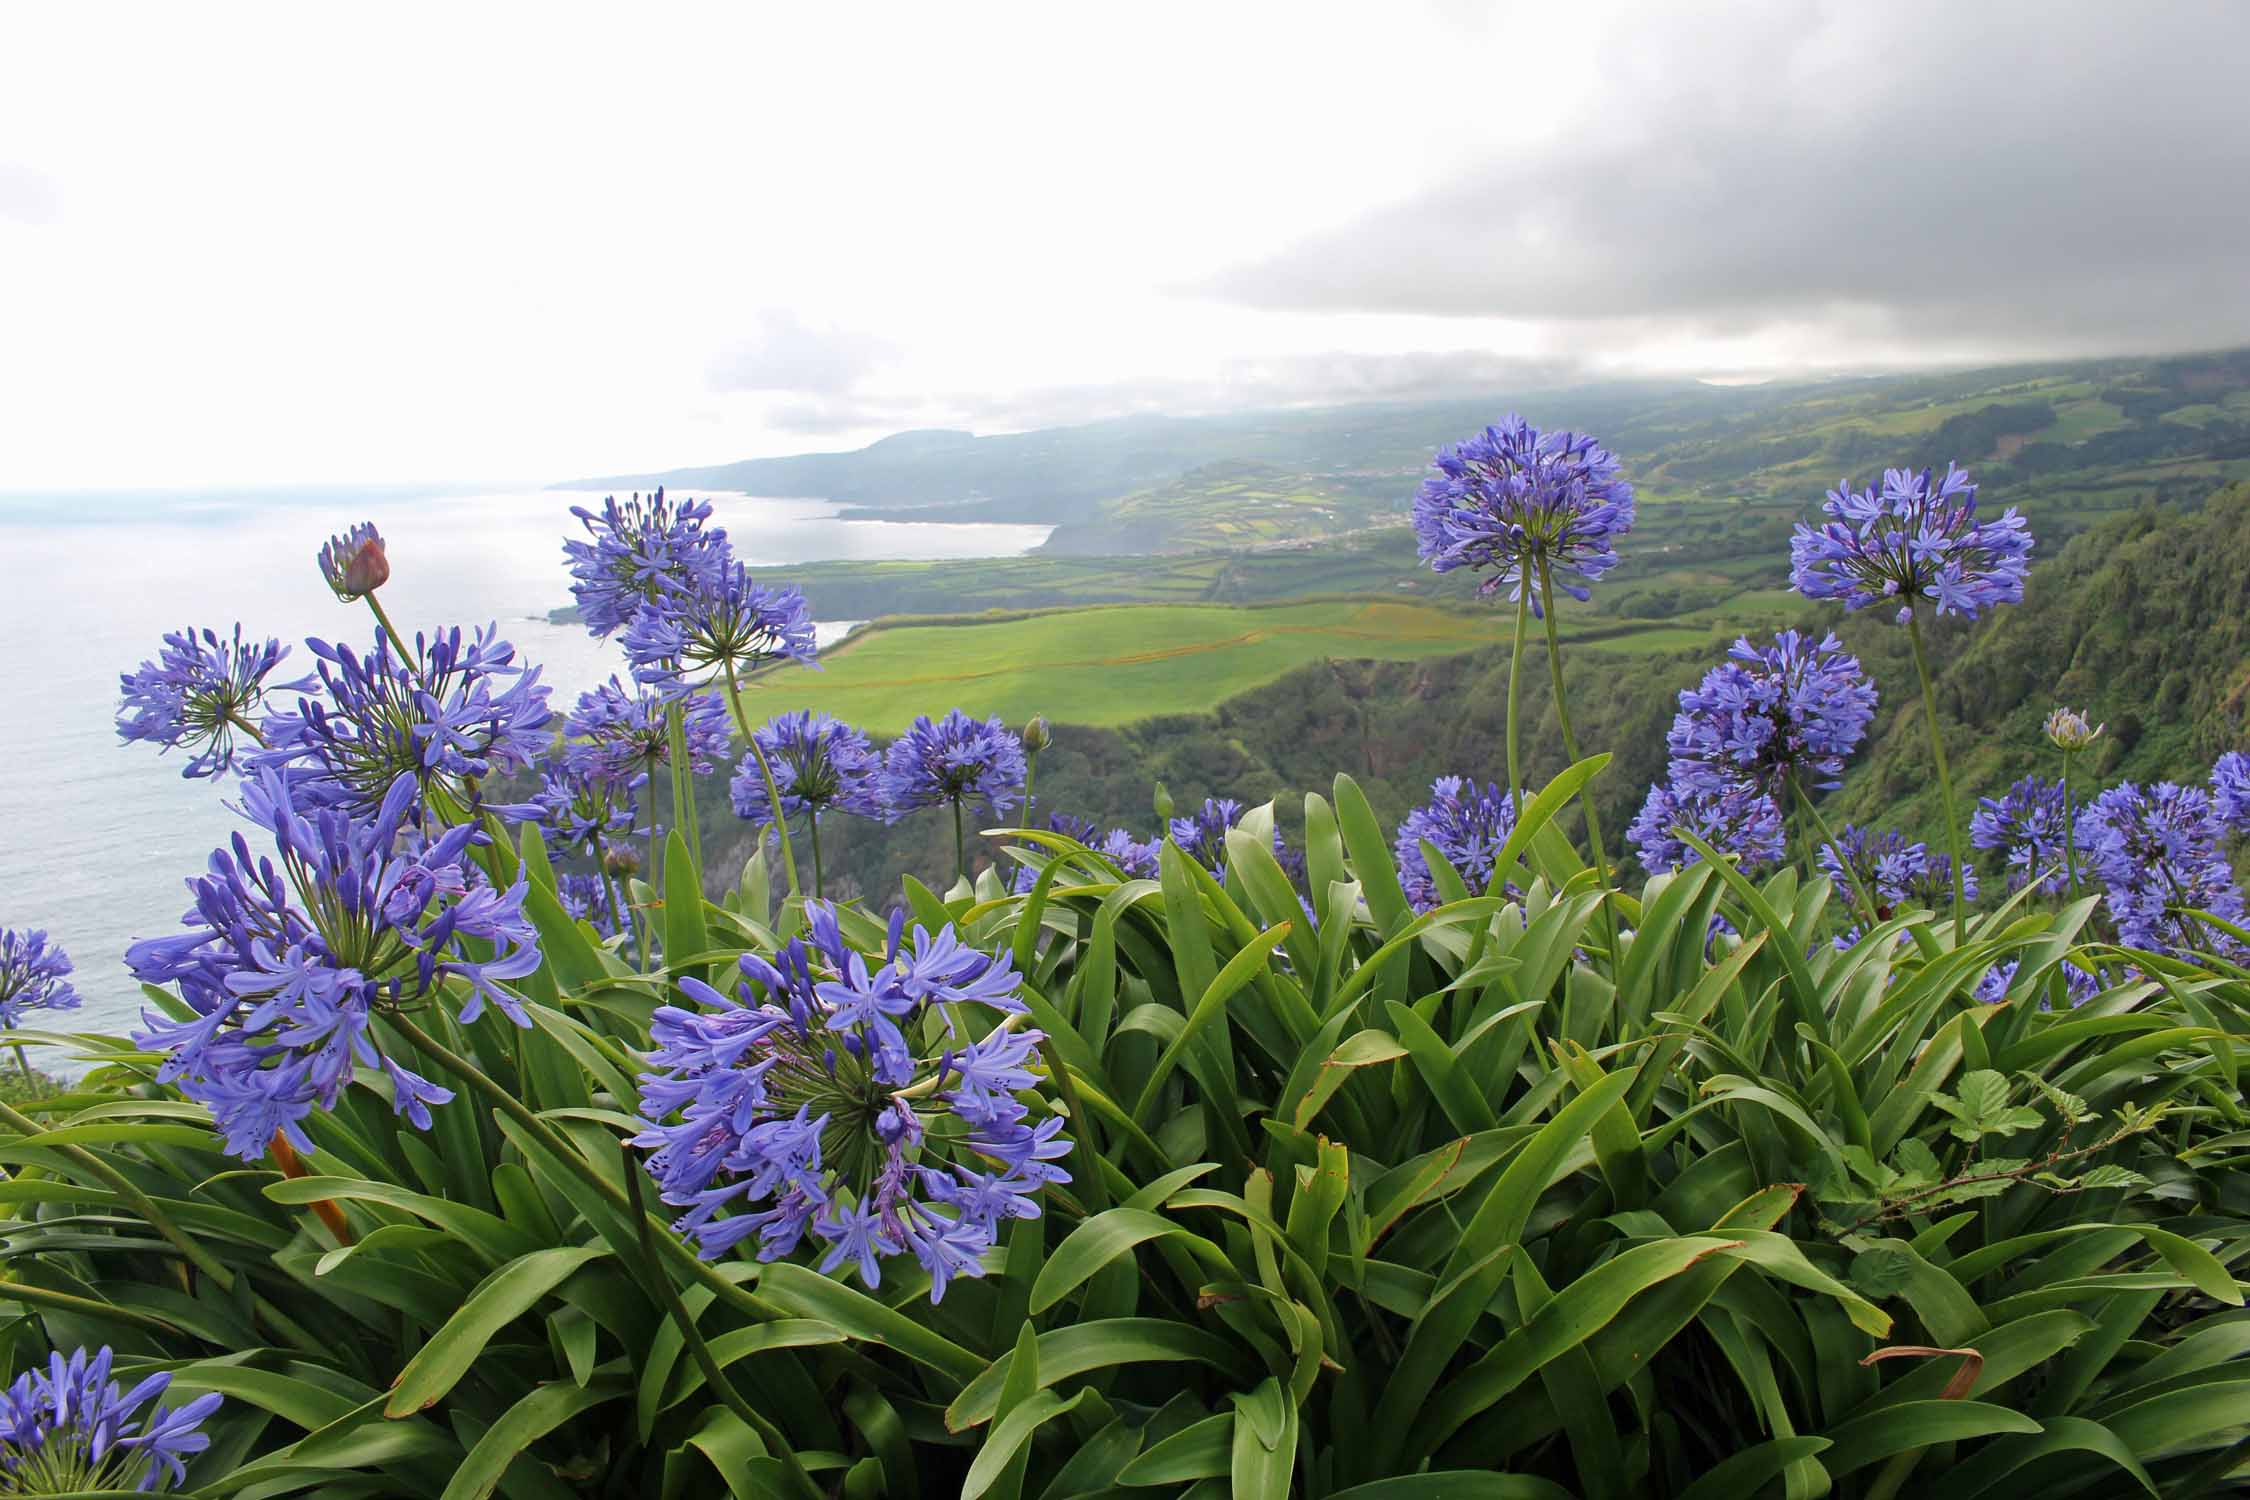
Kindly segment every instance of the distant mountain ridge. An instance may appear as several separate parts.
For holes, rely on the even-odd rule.
[[[1779,511],[1802,516],[1839,477],[1871,478],[1886,466],[1972,465],[1989,501],[2023,504],[2044,527],[2069,532],[2149,498],[2188,503],[2250,473],[2250,349],[2197,355],[2053,362],[1950,372],[1722,387],[1682,380],[1626,380],[1442,399],[1184,417],[1146,415],[987,437],[948,428],[904,431],[855,451],[804,454],[569,482],[567,488],[647,489],[658,486],[828,498],[857,518],[1024,522],[1056,526],[1047,554],[1093,556],[1268,545],[1352,530],[1402,512],[1432,451],[1516,410],[1538,425],[1589,432],[1619,455],[1644,499],[1644,523],[1673,501],[1746,508],[1740,517],[1707,516],[1694,524],[1713,539]]]

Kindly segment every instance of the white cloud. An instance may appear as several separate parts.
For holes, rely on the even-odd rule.
[[[1620,170],[1633,130],[1755,147],[1766,99],[1721,68],[1701,92],[1676,74],[1800,27],[1757,9],[1714,23],[1702,50],[1637,45],[1669,10],[1555,3],[1491,7],[1153,3],[1130,6],[615,7],[567,4],[0,8],[0,141],[37,176],[0,179],[0,487],[309,479],[529,477],[655,469],[866,440],[922,412],[990,425],[1408,390],[1529,359],[1602,369],[1763,369],[1817,358],[1838,327],[1829,309],[1793,303],[1794,333],[1721,306],[1682,317],[1691,295],[1604,303],[1634,316],[1591,325],[1555,279],[1556,306],[1308,292],[1287,248],[1342,234],[1365,289],[1406,274],[1440,287],[1431,256],[1475,260],[1485,240],[1351,237],[1388,203],[1469,204],[1496,159],[1533,164],[1551,189],[1579,170]],[[2125,29],[2150,12],[2038,9],[2012,38],[1981,21],[1947,42],[1973,61],[1950,129],[1991,133],[1973,101],[2042,38],[2106,56],[2102,17]],[[1885,78],[1945,61],[1921,20],[1915,56],[1883,51],[1889,6],[1856,8],[1860,52],[1816,64],[1851,82],[1837,110],[1878,110]],[[2007,330],[1954,327],[1950,343],[1886,323],[1854,358],[1972,353]],[[2114,177],[2084,172],[2055,201],[2122,202]],[[2058,168],[2115,155],[2047,129]],[[1233,268],[1262,265],[1272,285],[1193,295]],[[2117,286],[2197,284],[2162,259]],[[1639,180],[1653,213],[1681,213],[1679,190]],[[1743,241],[1803,246],[1765,220],[1739,226]],[[2031,105],[2045,127],[2084,110],[2080,98]],[[2155,6],[2182,35],[2217,10]],[[1912,176],[1930,138],[1907,133],[1896,172]],[[1710,132],[1677,131],[1685,108],[1724,115]],[[2211,182],[2197,211],[2224,216]]]

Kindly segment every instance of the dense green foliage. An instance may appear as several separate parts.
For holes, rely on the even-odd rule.
[[[1168,849],[1161,881],[1130,881],[1067,842],[1026,839],[1019,855],[1049,872],[1029,894],[904,887],[915,917],[1019,958],[1048,1040],[1049,1107],[1068,1113],[1075,1181],[1008,1237],[991,1274],[928,1304],[919,1272],[894,1262],[878,1296],[789,1263],[698,1266],[635,1201],[617,1138],[633,1129],[635,1051],[672,978],[770,947],[802,918],[755,863],[720,903],[696,901],[686,841],[673,834],[671,901],[635,892],[679,958],[648,977],[561,914],[537,836],[522,845],[547,962],[524,985],[536,1029],[419,1015],[454,1061],[385,1020],[385,1050],[461,1087],[427,1137],[397,1125],[373,1088],[310,1123],[320,1149],[288,1174],[245,1169],[124,1043],[93,1041],[98,1070],[74,1093],[4,1114],[14,1362],[49,1343],[101,1342],[229,1399],[194,1478],[202,1495],[996,1495],[1485,1496],[1976,1493],[2034,1482],[2057,1494],[2211,1494],[2238,1465],[2250,1361],[2235,1266],[2250,1252],[2238,1071],[2250,976],[2157,959],[2078,1010],[2042,1008],[2065,963],[2091,962],[2089,902],[1984,915],[1965,934],[1916,911],[1837,952],[1828,884],[1703,865],[1620,898],[1627,942],[1606,950],[1592,876],[1549,820],[1602,761],[1574,767],[1530,803],[1491,888],[1418,917],[1401,900],[1384,829],[1350,776],[1301,802],[1314,919],[1267,852],[1267,811],[1232,833],[1224,885]],[[2004,1003],[1977,1004],[1967,992],[2001,958],[2022,960]],[[1706,950],[1714,910],[1746,936]]]

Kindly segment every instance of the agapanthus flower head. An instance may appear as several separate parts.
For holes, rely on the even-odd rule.
[[[1820,867],[1847,897],[1865,892],[1875,904],[1878,916],[1888,918],[1892,909],[1904,903],[1929,866],[1930,852],[1922,841],[1909,841],[1898,831],[1875,832],[1847,823],[1837,832],[1834,843],[1823,842],[1816,857]]]
[[[0,1027],[12,1029],[21,1024],[28,1012],[39,1010],[65,1010],[77,1008],[83,1001],[68,980],[75,966],[61,947],[50,942],[45,931],[0,928]]]
[[[47,1495],[109,1491],[161,1492],[185,1480],[185,1461],[211,1446],[200,1427],[224,1401],[218,1393],[208,1393],[172,1408],[159,1404],[173,1377],[170,1371],[157,1371],[128,1389],[111,1377],[112,1351],[106,1346],[91,1352],[81,1347],[67,1357],[52,1351],[46,1367],[24,1370],[0,1395],[0,1494]]]
[[[1513,829],[1514,811],[1508,795],[1492,782],[1482,785],[1458,776],[1443,776],[1433,782],[1429,802],[1409,812],[1399,826],[1394,847],[1395,863],[1408,900],[1419,911],[1428,911],[1444,901],[1421,846],[1425,840],[1437,849],[1463,880],[1471,895],[1481,895],[1490,881],[1498,856]]]
[[[1829,492],[1822,507],[1829,519],[1817,528],[1798,524],[1792,542],[1792,582],[1810,599],[1840,599],[1850,611],[1878,602],[1897,602],[1899,623],[1908,621],[1918,600],[1929,600],[1937,614],[1956,613],[1972,619],[1995,604],[2021,602],[2033,539],[2026,523],[2012,506],[1998,519],[1978,519],[1975,485],[1965,471],[1951,464],[1943,478],[1934,481],[1930,470],[1887,469],[1880,486],[1855,493],[1846,481]]]
[[[1065,814],[1054,814],[1048,820],[1051,831],[1059,832],[1099,854],[1120,870],[1127,879],[1158,879],[1160,871],[1160,844],[1154,841],[1140,840],[1125,828],[1114,828],[1097,836],[1092,824]],[[1015,894],[1026,894],[1035,886],[1040,871],[1024,864],[1016,869],[1011,888]]]
[[[604,940],[632,933],[632,917],[630,910],[613,904],[614,894],[602,875],[576,872],[559,875],[557,894],[559,903],[570,917],[589,923]]]
[[[331,538],[318,552],[316,561],[323,579],[341,602],[349,603],[374,592],[388,581],[390,574],[384,540],[372,523],[361,523]]]
[[[669,708],[681,707],[689,764],[697,774],[707,774],[731,755],[731,733],[728,711],[716,692],[696,693],[672,700],[641,686],[628,687],[613,675],[606,683],[580,694],[565,723],[565,760],[580,775],[611,778],[645,777],[670,762]]]
[[[626,627],[643,607],[720,569],[730,560],[725,531],[707,526],[713,510],[707,501],[668,499],[661,487],[646,497],[636,493],[623,503],[606,496],[600,513],[578,506],[571,507],[589,535],[586,540],[566,540],[563,545],[582,619],[593,636],[606,637]]]
[[[1091,820],[1070,813],[1058,811],[1048,814],[1043,821],[1047,830],[1061,835],[1083,845],[1091,846],[1095,841],[1099,826]]]
[[[754,731],[780,794],[783,817],[820,816],[833,811],[877,819],[885,814],[879,795],[880,762],[865,733],[826,714],[803,710],[781,715]],[[755,758],[745,753],[729,786],[736,814],[763,828],[774,821],[765,779]]]
[[[312,678],[268,686],[266,680],[289,651],[276,640],[245,642],[239,623],[227,639],[210,630],[190,628],[165,635],[159,655],[120,677],[121,703],[115,722],[122,741],[155,743],[160,749],[185,748],[191,753],[181,775],[190,778],[215,777],[232,768],[238,732],[257,740],[255,724],[267,692],[309,691]]]
[[[639,824],[637,794],[648,778],[643,772],[621,777],[574,767],[567,756],[551,756],[540,767],[541,785],[526,803],[492,806],[491,811],[518,821],[538,822],[566,846],[594,854],[610,840],[647,835],[648,828]]]
[[[924,715],[886,749],[879,787],[883,804],[895,816],[923,808],[981,801],[990,815],[999,816],[1015,805],[1026,778],[1026,763],[1019,737],[1007,730],[999,717],[976,720],[957,708],[936,722]]]
[[[361,656],[348,646],[309,639],[322,692],[299,697],[295,708],[269,716],[264,727],[267,748],[245,757],[251,767],[287,769],[298,788],[297,799],[308,807],[345,809],[363,818],[373,816],[401,776],[412,778],[424,797],[439,789],[462,810],[479,804],[483,779],[528,768],[548,744],[548,690],[539,680],[539,668],[517,665],[514,646],[497,639],[494,625],[466,637],[458,627],[415,638],[416,662],[402,661],[386,635],[378,635],[372,650]]]
[[[469,848],[486,837],[468,824],[418,838],[406,825],[417,796],[413,777],[399,776],[371,817],[306,799],[304,779],[270,767],[245,784],[242,811],[273,838],[275,854],[255,857],[241,832],[211,856],[207,872],[187,882],[193,903],[178,935],[136,942],[126,964],[145,985],[174,985],[194,1014],[184,1021],[146,1012],[139,1046],[168,1054],[157,1076],[211,1109],[231,1153],[254,1161],[278,1129],[303,1151],[313,1149],[301,1123],[316,1108],[332,1108],[357,1064],[384,1069],[394,1089],[394,1112],[427,1129],[430,1107],[452,1096],[381,1051],[371,1023],[382,1013],[436,1003],[450,990],[461,995],[460,1020],[474,1022],[489,1002],[520,1026],[530,1020],[502,983],[532,974],[541,960],[535,932],[522,911],[526,884],[501,892],[468,859]]]
[[[2102,978],[2094,971],[2066,962],[2055,967],[2064,980],[2064,995],[2069,1006],[2075,1008],[2094,998],[2104,987]],[[1972,991],[1972,999],[1981,1004],[1996,1003],[2005,998],[2020,971],[2020,959],[2009,959],[1988,970]],[[2042,983],[2038,997],[2038,1008],[2049,1009],[2051,1003],[2046,991],[2048,987]]]
[[[2082,858],[2105,887],[2105,899],[2123,944],[2156,952],[2209,951],[2236,958],[2242,945],[2189,913],[2204,912],[2240,925],[2245,903],[2221,848],[2222,825],[2212,797],[2201,788],[2165,782],[2146,787],[2126,782],[2105,790],[2079,812],[2075,838]]]
[[[696,1006],[659,1008],[652,1023],[652,1071],[643,1075],[641,1144],[665,1202],[686,1210],[676,1225],[710,1259],[754,1238],[761,1261],[790,1255],[809,1234],[823,1245],[822,1271],[853,1270],[870,1288],[880,1283],[882,1260],[911,1252],[931,1276],[933,1303],[956,1276],[977,1277],[1004,1221],[1038,1217],[1041,1188],[1069,1178],[1058,1162],[1071,1149],[1058,1114],[1031,1124],[1043,1034],[1029,1027],[1010,958],[969,949],[951,926],[903,939],[903,917],[894,919],[885,951],[877,957],[848,949],[826,904],[812,902],[812,940],[792,939],[772,960],[745,954],[733,996],[688,978],[681,986]],[[1000,1013],[999,1024],[974,1036],[955,1029],[980,1011]]]
[[[2106,724],[2092,726],[2084,712],[2059,706],[2046,717],[2043,727],[2044,734],[2057,749],[2073,753],[2089,748],[2106,729]]]
[[[666,582],[655,599],[643,604],[620,637],[636,678],[668,697],[679,697],[732,673],[738,676],[787,659],[818,669],[811,606],[797,588],[758,585],[745,564],[727,563],[679,583]]]
[[[1982,798],[1970,824],[1970,843],[1976,848],[2002,850],[2012,890],[2036,879],[2045,894],[2059,894],[2066,885],[2066,800],[2064,784],[2034,775],[2017,780],[2001,798]]]
[[[1507,586],[1511,601],[1521,597],[1529,581],[1534,612],[1544,612],[1537,574],[1545,567],[1553,586],[1584,602],[1590,596],[1587,586],[1617,564],[1614,539],[1632,528],[1636,517],[1634,494],[1615,457],[1589,437],[1570,432],[1543,433],[1512,413],[1499,424],[1461,443],[1440,449],[1413,503],[1412,516],[1421,558],[1437,573],[1468,567],[1488,572],[1479,592],[1489,595]]]
[[[1745,783],[1734,781],[1711,793],[1684,791],[1672,784],[1654,784],[1626,834],[1644,868],[1652,874],[1674,871],[1697,863],[1703,857],[1673,830],[1683,827],[1748,870],[1780,862],[1785,846],[1782,816],[1774,796]]]
[[[1949,855],[1931,850],[1927,855],[1921,867],[1907,883],[1906,900],[1911,903],[1936,909],[1949,904],[1952,898],[1953,862]],[[1973,902],[1979,898],[1979,880],[1975,868],[1965,866],[1962,871],[1962,894],[1964,901]]]
[[[1223,878],[1226,862],[1226,834],[1239,819],[1244,809],[1238,800],[1226,797],[1207,797],[1191,816],[1171,818],[1169,828],[1172,840],[1182,852]]]
[[[2224,824],[2238,835],[2250,835],[2250,754],[2238,751],[2230,751],[2220,755],[2214,765],[2210,779],[2215,813]]]
[[[1756,648],[1745,638],[1737,639],[1726,663],[1708,672],[1696,688],[1680,692],[1680,709],[1669,732],[1670,778],[1676,790],[1706,797],[1720,795],[1730,784],[1745,783],[1778,799],[1791,777],[1807,788],[1837,786],[1845,760],[1859,744],[1873,718],[1878,694],[1858,664],[1832,633],[1818,641],[1792,629],[1779,633],[1770,647]]]

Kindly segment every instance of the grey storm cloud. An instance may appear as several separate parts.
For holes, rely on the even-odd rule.
[[[2250,337],[2250,4],[2142,3],[1773,6],[1722,16],[1701,7],[1674,10],[1596,69],[1604,91],[1589,123],[1528,149],[1488,155],[1465,172],[1262,258],[1228,268],[1189,290],[1259,308],[1431,314],[1725,335],[1790,324],[1918,342],[2055,352],[2214,346]],[[1496,110],[1506,110],[1506,70],[1489,78]]]
[[[767,391],[839,396],[852,390],[896,353],[891,343],[861,330],[811,326],[790,311],[767,312],[754,332],[724,349],[712,362],[706,375],[711,388],[721,393]]]

